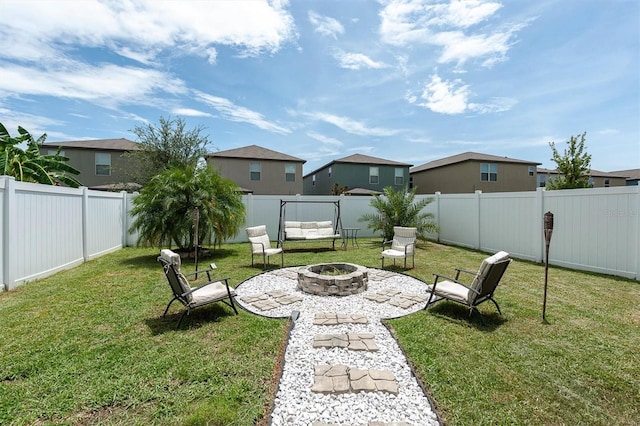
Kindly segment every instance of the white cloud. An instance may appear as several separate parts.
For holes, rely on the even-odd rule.
[[[306,113],[305,115],[315,120],[322,121],[333,125],[348,133],[364,136],[391,136],[399,132],[396,130],[381,128],[369,127],[365,124],[348,118],[320,112],[315,113]]]
[[[333,18],[321,15],[313,11],[309,11],[308,15],[310,23],[314,26],[314,31],[324,36],[328,36],[337,39],[337,35],[344,34],[345,31],[343,25],[337,20]]]
[[[342,146],[343,144],[342,142],[334,138],[328,137],[319,133],[313,131],[309,131],[306,135],[310,137],[325,144],[335,146]]]
[[[112,108],[123,103],[139,103],[148,104],[152,102],[152,97],[159,92],[174,94],[180,94],[185,92],[184,82],[160,71],[131,67],[125,67],[109,64],[94,66],[73,62],[69,62],[52,69],[40,69],[25,67],[17,65],[6,65],[0,68],[0,73],[3,77],[0,81],[0,92],[6,96],[22,94],[76,99],[89,101]]]
[[[491,101],[487,103],[468,103],[468,109],[475,112],[482,114],[508,111],[519,102],[516,99],[504,97],[496,97],[491,99]]]
[[[176,108],[172,110],[172,113],[178,115],[183,116],[204,117],[209,117],[213,116],[209,113],[189,108]]]
[[[339,61],[342,68],[357,70],[364,68],[369,68],[376,69],[385,68],[388,66],[382,62],[377,62],[373,60],[367,56],[363,54],[357,53],[349,53],[341,51],[336,51],[333,56]]]
[[[32,61],[58,57],[63,52],[70,54],[66,47],[71,45],[109,49],[128,58],[149,63],[157,53],[167,49],[173,54],[183,52],[191,53],[198,52],[210,60],[215,57],[209,49],[215,45],[228,45],[250,55],[278,51],[281,46],[297,37],[293,18],[285,7],[287,2],[269,1],[224,1],[182,2],[163,0],[120,1],[102,2],[95,0],[85,0],[71,3],[64,1],[18,1],[4,0],[0,20],[0,38],[12,41],[0,53],[4,57]]]
[[[231,121],[251,124],[263,130],[275,133],[284,134],[290,134],[291,130],[277,124],[267,121],[262,114],[251,110],[247,108],[236,105],[227,99],[207,94],[203,92],[197,91],[195,93],[196,99],[214,108],[220,115],[224,119]]]
[[[434,112],[446,114],[458,114],[466,111],[469,94],[469,90],[468,86],[463,84],[461,80],[457,79],[451,82],[442,80],[438,75],[433,75],[430,82],[426,85],[421,96],[426,102],[419,103],[418,105],[426,107]]]
[[[511,40],[515,33],[524,27],[527,23],[505,24],[497,23],[477,30],[473,33],[473,26],[494,17],[502,5],[495,2],[476,0],[461,1],[455,0],[448,4],[431,4],[425,1],[391,0],[386,3],[380,14],[381,19],[380,32],[382,40],[389,44],[402,47],[414,44],[439,46],[442,50],[438,63],[455,62],[459,66],[472,59],[482,60],[482,66],[491,67],[497,62],[505,60],[506,54],[513,43]]]

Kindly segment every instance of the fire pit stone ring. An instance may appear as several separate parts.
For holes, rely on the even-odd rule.
[[[367,290],[368,282],[368,269],[361,266],[349,263],[325,263],[305,266],[298,268],[298,288],[307,293],[324,296],[344,296],[362,293]]]

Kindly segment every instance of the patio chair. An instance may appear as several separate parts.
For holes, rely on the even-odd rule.
[[[238,313],[234,303],[234,298],[236,295],[235,289],[229,285],[228,278],[211,279],[211,273],[215,268],[215,264],[211,264],[209,269],[198,271],[192,273],[184,274],[180,271],[181,263],[180,256],[171,250],[163,249],[157,259],[162,266],[164,273],[173,292],[173,298],[168,304],[164,312],[163,317],[165,317],[172,303],[177,300],[185,306],[185,310],[179,318],[176,328],[179,328],[184,316],[189,314],[191,310],[211,303],[222,302],[231,307],[237,316]],[[191,287],[187,278],[189,276],[207,273],[208,282],[198,287]]]
[[[284,267],[284,253],[282,247],[272,248],[270,239],[267,233],[266,226],[264,225],[257,226],[246,228],[246,232],[251,245],[251,265],[254,266],[254,255],[262,255],[263,261],[263,268],[266,269],[269,257],[279,253],[281,256],[281,263]]]
[[[407,269],[407,257],[411,257],[412,261],[412,269],[415,265],[414,252],[417,232],[417,228],[411,227],[406,227],[394,226],[394,233],[393,240],[383,242],[382,261],[382,267],[384,270],[384,263],[385,257],[392,258],[395,266],[395,259],[404,258],[404,268]],[[385,250],[385,246],[390,244],[390,248]]]
[[[485,324],[484,318],[477,308],[480,304],[488,300],[492,301],[501,316],[501,311],[499,305],[493,297],[495,291],[507,267],[511,261],[507,252],[501,251],[483,260],[482,264],[477,272],[469,271],[457,268],[455,278],[449,278],[438,274],[434,274],[435,278],[433,285],[427,286],[427,290],[431,293],[429,299],[424,309],[426,309],[432,304],[444,299],[450,300],[465,305],[469,307],[469,318],[475,309],[480,316],[482,323]],[[474,277],[472,282],[469,286],[460,281],[461,272]]]

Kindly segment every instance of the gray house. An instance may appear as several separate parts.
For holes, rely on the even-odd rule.
[[[304,176],[304,195],[331,195],[336,187],[339,190],[345,187],[350,195],[368,195],[380,193],[385,187],[390,186],[398,190],[408,185],[410,164],[393,161],[360,154],[355,154],[331,162]]]
[[[68,164],[81,172],[77,179],[82,185],[94,189],[126,189],[130,187],[134,189],[140,188],[136,183],[126,183],[126,169],[134,167],[129,159],[123,156],[125,152],[140,150],[139,144],[124,138],[118,139],[106,139],[57,142],[48,142],[41,145],[40,150],[41,155],[54,154],[60,146],[61,154],[69,159]]]
[[[416,188],[416,192],[420,194],[432,194],[436,192],[447,193],[472,193],[478,190],[485,192],[506,192],[535,190],[537,185],[536,176],[536,168],[540,163],[529,161],[472,152],[467,152],[430,162],[410,169],[411,187]]]
[[[222,176],[235,182],[245,192],[261,195],[291,195],[302,194],[303,187],[302,178],[302,168],[305,160],[255,145],[211,153],[205,155],[207,164],[217,170]]]
[[[624,171],[616,172],[606,172],[590,169],[589,182],[592,187],[597,188],[617,186],[624,186],[630,183],[628,183],[627,179],[630,175]],[[555,169],[537,168],[537,181],[539,187],[545,187],[548,180],[553,179],[558,176],[558,171]]]

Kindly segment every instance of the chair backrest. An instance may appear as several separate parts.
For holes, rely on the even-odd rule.
[[[182,296],[184,293],[189,292],[191,288],[186,277],[180,272],[181,259],[178,254],[168,249],[162,249],[158,260],[161,264],[166,277],[175,297],[179,299],[182,303],[187,304],[191,303],[192,297],[190,294],[186,296]]]
[[[249,240],[252,246],[252,253],[262,253],[263,249],[263,244],[265,249],[271,248],[271,244],[270,239],[267,233],[266,225],[261,225],[257,226],[251,227],[246,228],[246,232]]]
[[[405,247],[408,246],[407,250],[407,254],[412,254],[414,249],[414,245],[416,240],[417,228],[413,227],[406,227],[394,226],[394,235],[391,247],[392,249],[401,251],[405,251]]]
[[[500,251],[489,257],[484,259],[471,285],[471,287],[480,293],[469,292],[469,303],[472,304],[477,299],[491,294],[494,292],[511,260],[508,253],[503,251]]]

